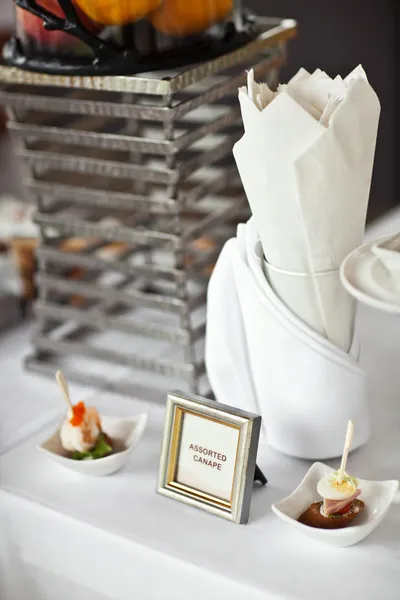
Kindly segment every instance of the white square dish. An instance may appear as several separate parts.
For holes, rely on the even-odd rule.
[[[360,498],[365,504],[365,509],[360,517],[356,520],[354,524],[342,529],[320,529],[311,527],[298,522],[298,517],[314,502],[320,499],[317,490],[317,484],[322,477],[334,471],[334,469],[322,463],[316,462],[311,467],[300,484],[293,493],[280,501],[273,504],[272,509],[275,514],[298,531],[310,537],[332,546],[342,547],[356,544],[369,535],[377,526],[384,517],[396,495],[399,485],[398,480],[380,481],[359,480],[359,486],[362,491]]]
[[[89,476],[102,476],[109,475],[117,471],[123,467],[132,451],[138,443],[145,429],[147,421],[148,415],[144,413],[134,417],[119,417],[101,416],[102,428],[105,434],[109,436],[113,442],[115,450],[111,455],[95,460],[74,460],[68,457],[68,452],[62,447],[59,428],[45,441],[36,447],[42,452],[55,462],[70,470]]]

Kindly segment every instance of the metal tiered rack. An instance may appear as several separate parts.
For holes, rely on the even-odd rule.
[[[297,33],[294,21],[265,20],[260,23],[260,34],[255,40],[240,49],[209,62],[177,72],[143,74],[139,76],[91,77],[53,76],[0,66],[0,102],[7,106],[10,118],[8,125],[21,165],[25,188],[37,205],[36,222],[40,229],[37,282],[38,298],[35,308],[37,323],[33,354],[26,359],[28,370],[52,374],[61,363],[70,380],[130,394],[153,397],[171,386],[197,393],[207,394],[204,359],[205,311],[207,282],[223,243],[235,233],[236,224],[247,217],[247,205],[232,157],[232,146],[241,134],[241,120],[236,98],[237,88],[245,83],[245,69],[253,66],[257,77],[273,83],[285,58],[286,42]],[[148,386],[150,372],[153,387]]]

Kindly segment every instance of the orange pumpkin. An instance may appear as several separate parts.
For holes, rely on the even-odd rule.
[[[155,29],[167,35],[179,37],[194,34],[203,31],[213,24],[225,18],[233,8],[233,0],[164,0],[160,7],[155,11],[151,17],[151,21]]]
[[[162,0],[75,0],[75,2],[85,14],[93,20],[104,25],[114,26],[123,25],[134,22],[148,15],[156,9],[157,9]]]

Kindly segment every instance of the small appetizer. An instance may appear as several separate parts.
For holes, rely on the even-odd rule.
[[[112,440],[102,431],[100,415],[94,407],[86,407],[83,401],[73,406],[70,399],[68,385],[62,372],[58,370],[56,378],[68,407],[68,413],[60,429],[60,437],[63,448],[70,453],[70,458],[74,460],[90,460],[102,458],[113,453]]]
[[[349,450],[352,442],[354,427],[352,421],[349,421],[340,469],[332,473],[326,475],[318,482],[317,489],[318,494],[324,499],[321,501],[315,502],[299,517],[298,521],[306,525],[317,528],[330,529],[338,529],[346,527],[351,524],[354,519],[360,515],[365,506],[359,498],[361,491],[358,487],[359,483],[356,478],[346,473],[345,469]]]

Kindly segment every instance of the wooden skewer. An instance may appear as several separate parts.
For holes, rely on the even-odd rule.
[[[73,408],[69,392],[68,384],[64,375],[62,371],[58,370],[55,376],[57,382],[63,395],[65,401],[68,407],[68,411],[71,416],[73,415]]]
[[[338,485],[342,484],[348,458],[348,454],[352,444],[354,431],[354,426],[353,422],[349,419],[348,423],[345,441],[342,458],[340,467],[338,475]]]

